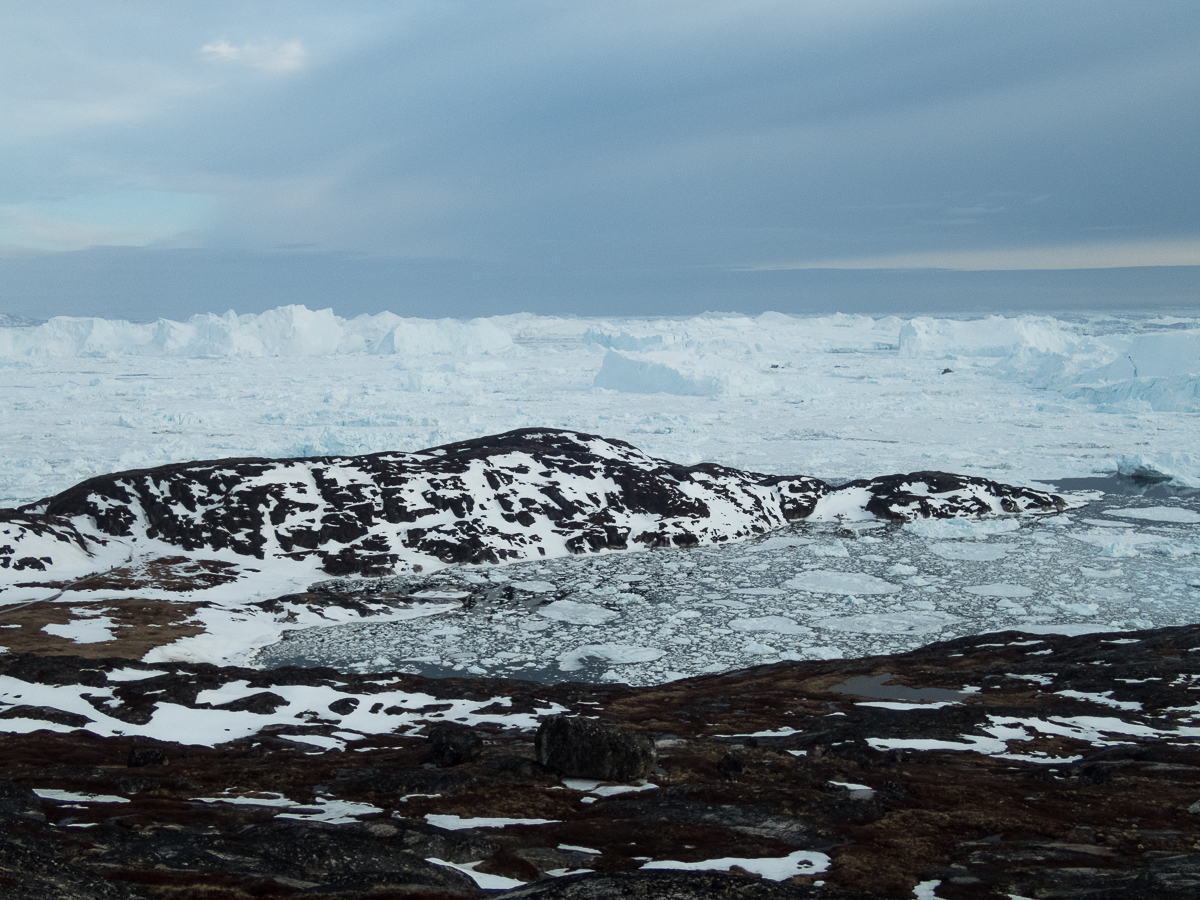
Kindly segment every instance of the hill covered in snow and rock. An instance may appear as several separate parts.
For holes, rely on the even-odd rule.
[[[55,559],[35,557],[25,544],[57,526],[73,554],[89,541],[99,548],[113,538],[132,551],[138,541],[154,541],[189,553],[229,551],[239,556],[278,562],[310,560],[329,575],[385,575],[449,563],[489,563],[608,550],[711,544],[746,538],[801,519],[846,521],[933,518],[1062,511],[1066,502],[1050,494],[982,479],[926,472],[855,481],[836,487],[806,476],[767,476],[710,464],[682,466],[651,458],[624,442],[559,430],[527,429],[413,453],[284,460],[220,460],[100,476],[9,516],[3,569],[53,568]],[[30,516],[28,531],[22,531],[21,515]]]

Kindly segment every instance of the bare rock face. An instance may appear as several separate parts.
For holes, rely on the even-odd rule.
[[[89,544],[82,531],[95,531],[95,539],[143,537],[164,541],[188,553],[225,549],[255,559],[317,561],[330,575],[388,575],[437,563],[495,563],[532,558],[644,548],[705,545],[746,538],[819,513],[822,498],[836,499],[836,513],[895,520],[1059,511],[1065,503],[1057,496],[977,478],[930,472],[886,476],[835,488],[813,477],[759,474],[708,463],[688,467],[651,457],[623,441],[558,429],[529,428],[411,453],[293,459],[233,459],[187,463],[99,476],[18,511],[0,511],[0,569],[50,571],[62,554],[87,552]]]
[[[530,428],[411,453],[276,460],[235,459],[172,465],[97,477],[20,512],[41,514],[49,522],[86,516],[102,534],[125,538],[138,530],[189,551],[224,548],[249,557],[319,558],[330,575],[385,575],[414,562],[493,563],[537,556],[659,546],[690,546],[752,536],[809,514],[828,487],[816,478],[758,475],[711,464],[686,467],[650,457],[625,442],[562,430]],[[657,525],[644,527],[647,513]]]
[[[23,900],[132,900],[136,896],[126,884],[111,884],[105,879],[74,865],[69,855],[53,844],[46,842],[38,832],[47,823],[39,798],[32,791],[18,783],[0,777],[0,897],[11,897]]]
[[[1047,493],[1023,487],[1008,485],[982,478],[935,471],[927,471],[901,475],[890,475],[850,482],[837,490],[865,488],[870,496],[864,508],[877,518],[893,521],[909,521],[922,518],[943,518],[976,517],[994,513],[1016,514],[1029,510],[1054,510],[1055,504]]]
[[[549,718],[542,722],[536,734],[535,749],[539,763],[551,770],[568,777],[624,782],[645,778],[652,770],[656,757],[654,744],[641,733],[629,728],[604,725],[590,719],[560,715]]]

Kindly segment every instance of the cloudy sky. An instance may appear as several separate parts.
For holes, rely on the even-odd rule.
[[[928,0],[709,0],[574,3],[503,0],[464,2],[77,2],[0,0],[0,312],[30,316],[90,312],[136,316],[266,308],[290,300],[349,314],[386,308],[416,316],[514,312],[643,312],[802,306],[826,286],[885,299],[918,285],[1046,284],[1086,293],[1090,284],[1164,285],[1196,297],[1200,257],[1200,13],[1194,0],[1007,2]],[[1148,275],[1077,273],[1108,267],[1161,267]]]

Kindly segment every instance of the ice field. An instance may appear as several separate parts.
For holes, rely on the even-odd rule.
[[[344,666],[649,682],[765,661],[889,652],[956,635],[1009,628],[1067,631],[1115,630],[1194,622],[1200,578],[1200,319],[1157,316],[1062,319],[1028,316],[965,320],[710,314],[687,319],[574,319],[521,315],[464,321],[403,319],[389,314],[348,319],[288,306],[259,316],[197,316],[187,322],[128,323],[78,318],[0,328],[0,507],[33,502],[96,474],[196,459],[309,456],[420,449],[526,426],[554,426],[626,440],[652,455],[686,464],[711,461],[751,471],[811,475],[835,482],[896,472],[943,470],[1016,484],[1074,490],[1077,507],[1056,518],[844,527],[799,523],[766,538],[719,547],[564,558],[493,568],[443,570],[408,588],[441,597],[422,617],[293,630],[281,644],[282,625],[221,625],[207,613],[210,630],[259,634],[256,646],[210,652],[214,662],[258,650],[258,664],[300,661]]]
[[[1012,629],[1037,634],[1119,631],[1193,622],[1200,594],[1200,504],[1130,506],[1128,496],[1117,502],[1101,501],[1078,512],[1027,520],[925,520],[901,526],[862,521],[851,526],[798,524],[738,545],[521,563],[479,571],[447,569],[426,578],[403,578],[407,591],[462,603],[428,618],[294,630],[255,657],[257,665],[319,664],[360,671],[401,669],[429,675],[488,674],[547,681],[608,680],[645,684],[783,659],[840,658],[899,652],[965,634]],[[354,582],[330,585],[344,590]]]
[[[133,324],[91,319],[55,319],[40,326],[0,328],[0,455],[0,506],[34,501],[94,474],[188,460],[244,456],[279,457],[417,449],[527,426],[564,427],[626,440],[655,456],[686,464],[707,460],[767,473],[802,473],[833,480],[935,468],[1023,484],[1147,466],[1175,478],[1175,483],[1200,487],[1200,320],[1158,317],[1069,321],[1031,316],[971,320],[711,315],[679,320],[568,319],[519,315],[477,320],[405,320],[387,313],[347,320],[290,306],[258,316],[199,316],[186,323]]]

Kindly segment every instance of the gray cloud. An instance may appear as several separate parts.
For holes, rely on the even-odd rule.
[[[211,195],[218,209],[201,238],[213,250],[257,254],[286,244],[342,253],[462,261],[527,273],[562,272],[608,285],[622,273],[707,270],[874,257],[953,258],[956,253],[1098,242],[1114,229],[1143,244],[1196,238],[1200,177],[1192,157],[1200,140],[1200,22],[1190,1],[1138,5],[1119,2],[843,3],[371,4],[261,6],[125,7],[124,31],[88,5],[68,5],[79,20],[66,42],[78,57],[37,92],[12,64],[0,71],[30,126],[0,153],[0,204],[129,188]],[[50,14],[23,12],[5,42],[29,47]],[[136,29],[130,9],[149,18]]]

